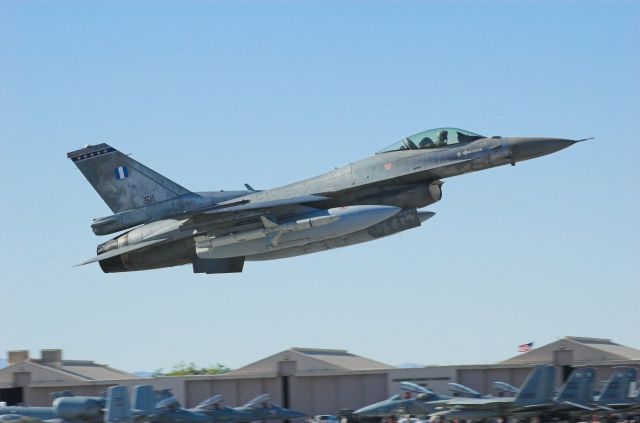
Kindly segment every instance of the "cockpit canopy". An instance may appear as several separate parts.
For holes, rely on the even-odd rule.
[[[376,153],[377,154],[394,151],[403,150],[425,149],[434,148],[439,148],[455,144],[464,143],[481,139],[486,137],[472,132],[456,128],[435,128],[409,136],[398,142]]]

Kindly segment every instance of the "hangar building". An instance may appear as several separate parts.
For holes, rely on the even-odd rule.
[[[561,384],[573,366],[592,366],[596,368],[599,382],[608,378],[614,366],[632,366],[640,369],[640,350],[617,344],[608,339],[580,337],[566,337],[496,364],[444,366],[433,366],[414,368],[398,368],[342,350],[334,349],[291,348],[222,375],[182,376],[141,379],[122,371],[88,361],[62,360],[61,350],[44,350],[41,359],[30,359],[25,351],[9,352],[9,366],[0,370],[0,400],[5,401],[12,395],[28,405],[42,406],[51,404],[50,394],[57,391],[71,390],[77,395],[100,395],[111,385],[122,384],[132,387],[139,384],[152,384],[156,389],[170,388],[184,406],[192,407],[214,394],[223,394],[227,405],[240,405],[263,393],[270,393],[275,403],[304,412],[310,416],[318,414],[334,414],[341,409],[354,409],[385,399],[397,392],[399,382],[405,380],[427,386],[438,392],[447,392],[447,382],[458,382],[484,393],[490,392],[492,381],[499,380],[519,386],[535,364],[551,364],[557,367],[557,385]],[[56,357],[58,361],[49,359],[49,353]],[[85,363],[75,367],[72,363]]]

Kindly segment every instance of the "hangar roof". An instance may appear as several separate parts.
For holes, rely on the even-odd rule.
[[[60,370],[70,373],[88,380],[104,380],[125,379],[129,379],[136,376],[126,372],[116,369],[115,369],[103,364],[99,364],[92,361],[68,360],[63,360]]]
[[[62,350],[42,350],[42,358],[30,358],[27,351],[9,351],[9,366],[0,369],[0,385],[9,385],[13,384],[15,373],[29,374],[29,383],[65,382],[103,380],[119,380],[136,378],[135,375],[89,360],[62,360]]]
[[[499,364],[531,364],[554,363],[555,355],[557,351],[571,351],[573,362],[625,361],[628,360],[640,360],[640,350],[615,343],[609,339],[585,337],[568,336],[564,338],[503,361]]]
[[[334,349],[300,348],[291,348],[227,373],[228,375],[248,373],[280,373],[280,362],[295,362],[295,373],[306,372],[337,371],[349,370],[356,371],[360,371],[380,369],[392,369],[394,367],[384,363],[370,359],[351,353],[346,350]]]

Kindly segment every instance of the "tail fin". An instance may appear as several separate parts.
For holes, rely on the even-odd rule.
[[[553,395],[555,374],[555,370],[554,366],[540,365],[535,367],[525,380],[514,400],[515,403],[521,405],[534,405],[550,403],[553,401]]]
[[[132,412],[130,404],[129,395],[127,387],[122,385],[109,387],[107,391],[107,397],[106,412],[104,418],[104,423],[125,423],[132,422]]]
[[[116,213],[175,198],[190,192],[181,186],[150,169],[110,146],[103,143],[98,145],[86,147],[67,154],[113,212]]]
[[[574,369],[560,390],[556,399],[557,402],[562,403],[569,403],[587,405],[593,402],[593,385],[595,378],[595,370],[590,367],[579,367]]]
[[[606,383],[598,399],[599,403],[604,405],[611,404],[618,404],[632,402],[634,401],[630,397],[630,391],[631,383],[636,380],[636,369],[629,367],[615,367],[610,379]]]
[[[151,385],[139,385],[134,387],[134,409],[140,412],[147,413],[153,411],[156,405],[157,401],[156,394]]]

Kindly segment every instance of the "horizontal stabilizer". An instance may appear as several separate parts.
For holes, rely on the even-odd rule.
[[[167,240],[165,238],[145,241],[106,252],[74,266],[75,267],[84,265],[92,263],[114,257],[127,253],[134,251],[143,249],[162,242]]]

